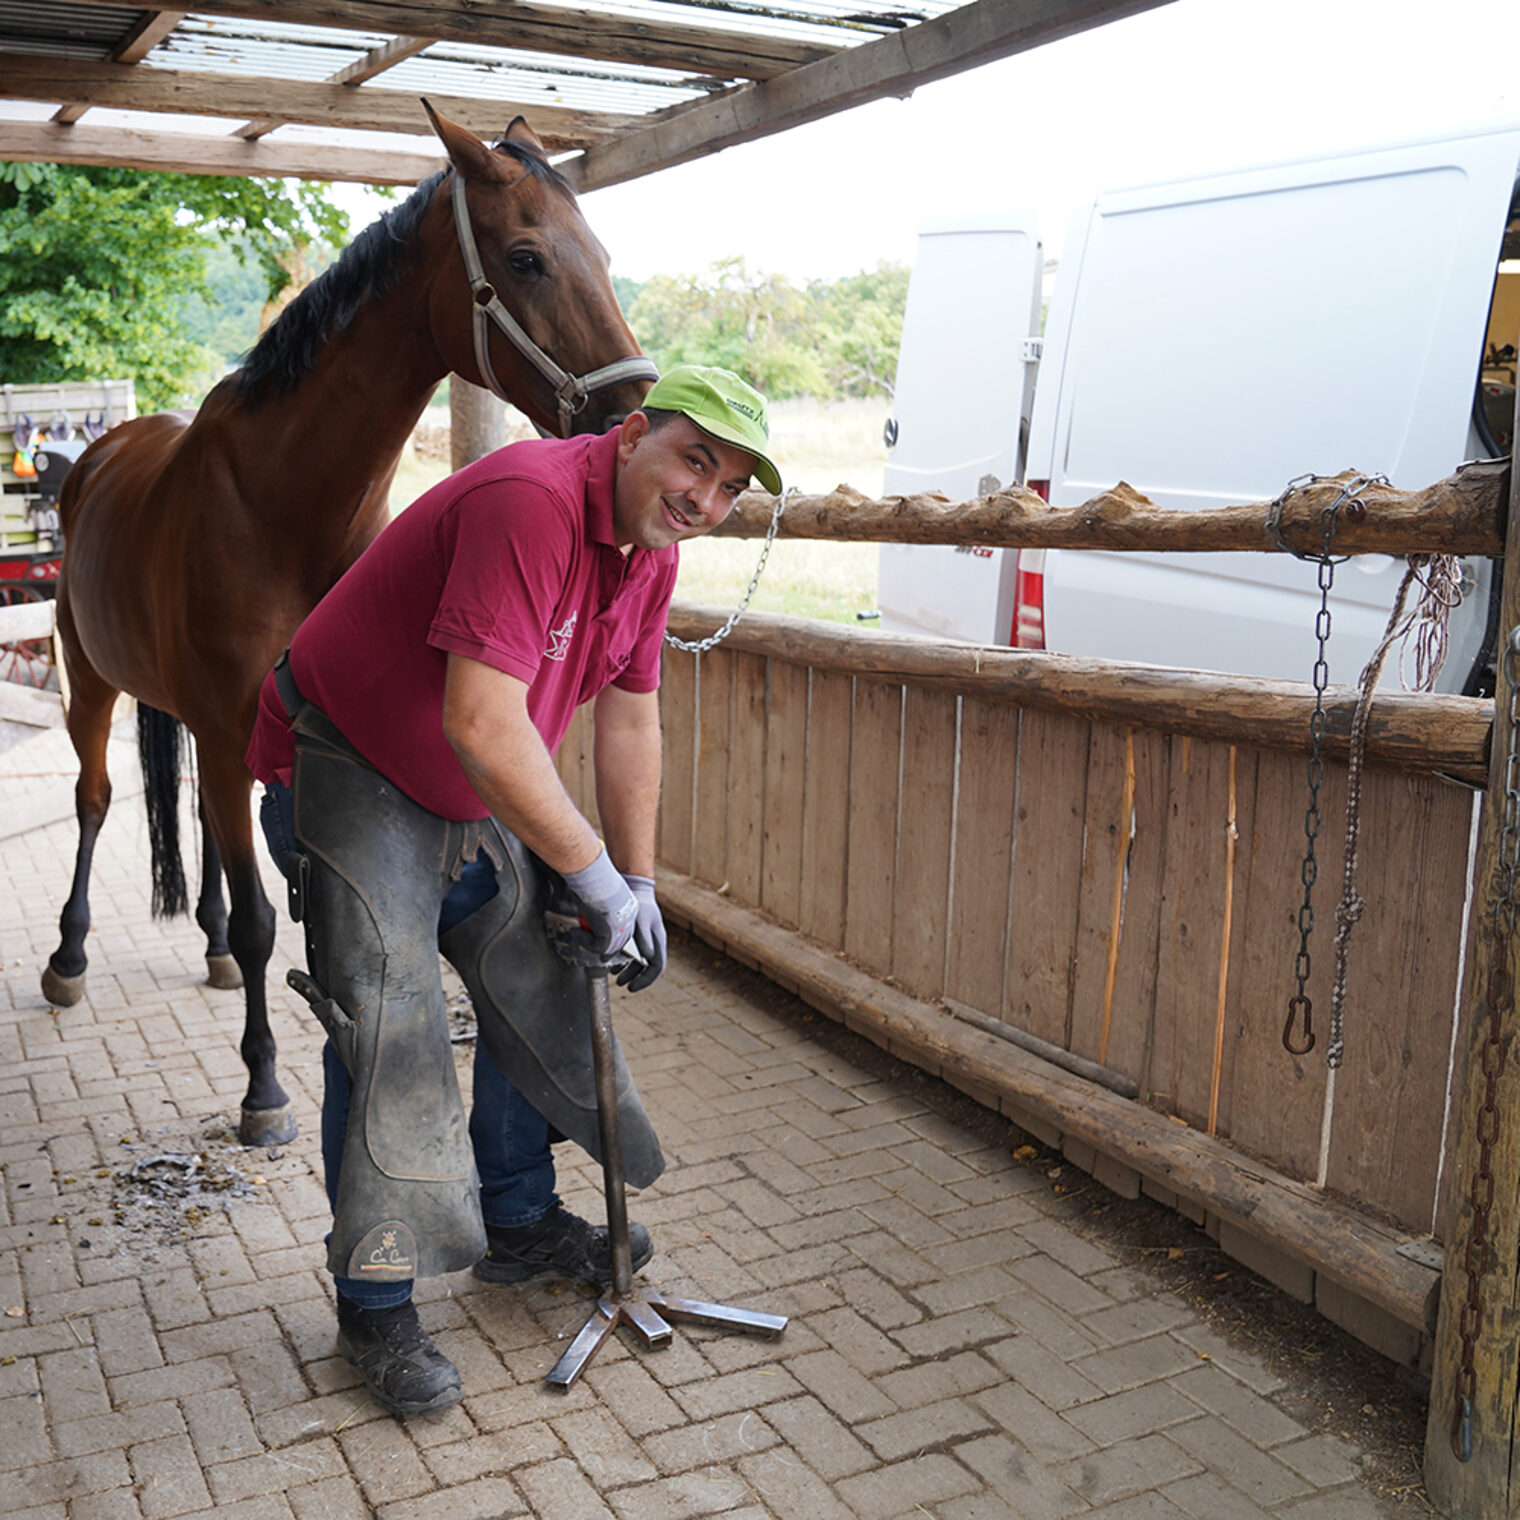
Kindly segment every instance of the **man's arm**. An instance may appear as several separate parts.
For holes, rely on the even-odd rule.
[[[583,869],[593,862],[602,849],[595,832],[567,795],[543,742],[527,713],[527,683],[475,660],[451,653],[448,659],[442,726],[472,785],[486,806],[544,861],[563,875]]]
[[[657,692],[631,693],[609,686],[597,696],[594,711],[594,759],[597,806],[609,854],[624,876],[654,877],[655,829],[661,776],[661,733]]]

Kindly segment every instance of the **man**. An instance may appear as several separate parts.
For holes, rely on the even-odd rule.
[[[763,398],[728,370],[685,366],[657,381],[641,409],[603,436],[512,444],[448,478],[395,520],[313,611],[264,687],[247,761],[266,788],[261,820],[306,930],[309,976],[291,973],[331,1037],[324,1052],[323,1154],[335,1222],[327,1259],[336,1279],[340,1351],[359,1368],[376,1401],[403,1415],[442,1408],[461,1397],[459,1374],[420,1328],[411,1300],[413,1278],[473,1265],[485,1281],[520,1282],[549,1272],[603,1285],[612,1278],[607,1234],[564,1210],[555,1193],[551,1142],[568,1136],[598,1153],[582,974],[560,963],[545,939],[544,908],[568,908],[596,955],[638,951],[619,979],[638,991],[662,972],[666,940],[652,880],[660,771],[659,658],[680,543],[717,527],[753,475],[778,494]],[[480,1026],[467,1142],[436,969],[439,942],[469,984]],[[565,793],[550,759],[578,705],[594,698],[597,799],[605,846]],[[652,1129],[621,1069],[620,1102],[629,1182],[645,1186],[664,1167]],[[653,1254],[647,1230],[630,1228],[635,1270]]]

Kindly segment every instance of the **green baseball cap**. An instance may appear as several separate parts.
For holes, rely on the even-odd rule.
[[[767,453],[769,435],[766,400],[739,376],[723,368],[686,365],[674,367],[654,384],[639,408],[681,412],[701,430],[754,456],[754,474],[767,491],[779,496],[782,490],[781,475]]]

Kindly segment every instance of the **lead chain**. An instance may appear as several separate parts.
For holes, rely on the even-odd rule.
[[[1510,947],[1516,921],[1516,896],[1520,875],[1520,627],[1509,635],[1504,657],[1509,691],[1504,784],[1504,818],[1499,845],[1498,878],[1493,911],[1493,947],[1487,986],[1489,1029],[1480,1055],[1485,1094],[1476,1120],[1480,1160],[1471,1185],[1471,1226],[1462,1260],[1467,1287],[1459,1318],[1460,1353],[1451,1436],[1452,1451],[1459,1461],[1469,1461],[1472,1451],[1472,1421],[1477,1390],[1476,1347],[1482,1324],[1481,1285],[1490,1263],[1489,1220],[1495,1194],[1493,1153],[1498,1140],[1498,1086],[1506,1055],[1503,1040],[1503,1018],[1513,1008],[1514,992],[1510,969]]]
[[[689,653],[704,654],[724,640],[747,610],[761,578],[786,504],[798,488],[792,487],[776,498],[771,519],[757,565],[742,599],[720,628],[703,640],[687,641],[667,632],[664,641],[671,647]]]

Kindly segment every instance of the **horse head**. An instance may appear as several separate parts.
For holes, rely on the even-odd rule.
[[[454,371],[518,405],[544,433],[599,432],[637,407],[658,372],[643,355],[619,308],[608,273],[609,255],[586,223],[569,184],[548,164],[545,148],[521,116],[516,118],[496,146],[487,148],[475,135],[442,117],[423,102],[453,168],[438,193],[451,207],[463,271],[457,279],[447,273],[433,283],[430,316],[435,342]]]

